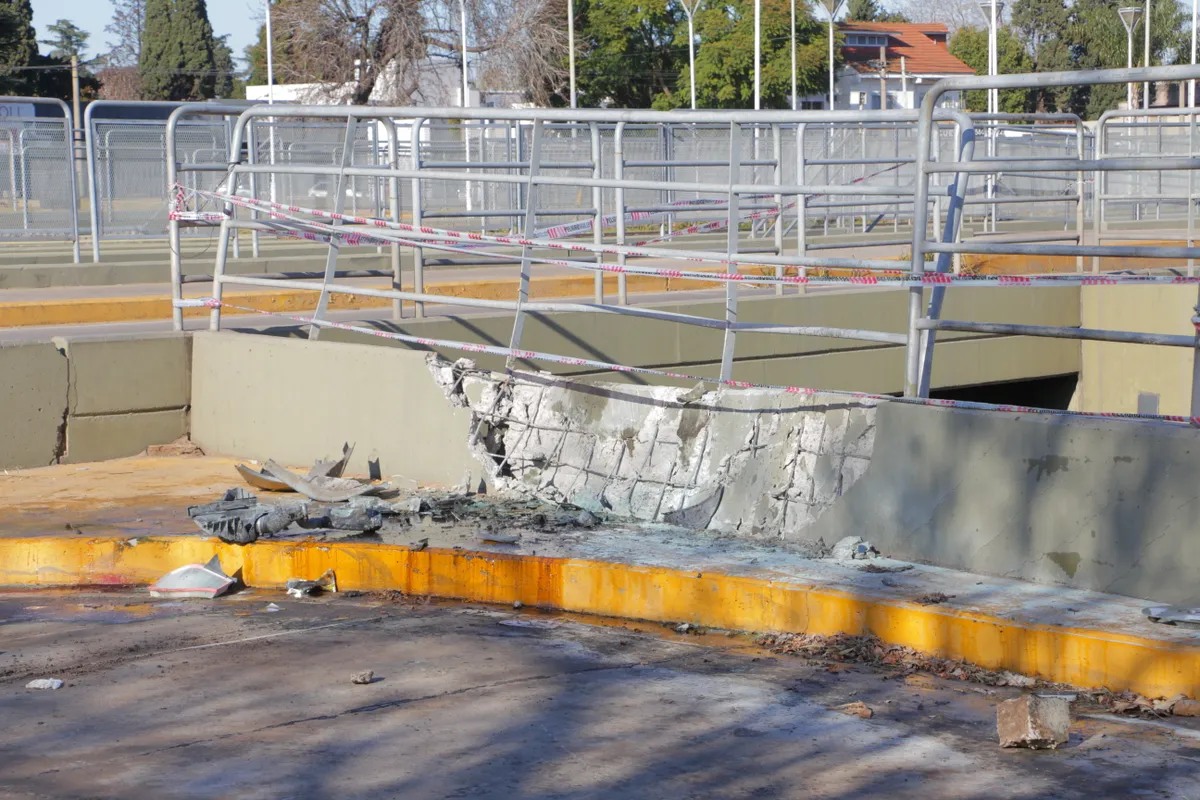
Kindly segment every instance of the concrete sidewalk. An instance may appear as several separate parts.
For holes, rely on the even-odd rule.
[[[181,563],[203,562],[216,553],[229,573],[239,570],[248,585],[259,588],[281,587],[288,578],[336,570],[340,588],[457,598],[737,630],[866,635],[925,653],[1075,686],[1137,691],[1151,697],[1200,696],[1200,644],[1192,631],[1150,623],[1141,615],[1142,600],[965,573],[885,559],[842,562],[670,527],[610,522],[596,528],[544,529],[511,522],[521,539],[514,545],[486,544],[478,539],[479,521],[467,518],[456,524],[425,523],[380,537],[303,530],[245,547],[203,538],[184,512],[187,505],[214,500],[225,487],[241,485],[230,460],[206,458],[141,458],[13,472],[0,478],[0,585],[24,587],[148,583]],[[266,502],[294,497],[264,496]]]

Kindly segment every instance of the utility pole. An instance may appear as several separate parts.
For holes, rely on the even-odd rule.
[[[70,59],[72,84],[72,150],[74,159],[77,164],[83,156],[80,146],[83,139],[81,127],[79,66],[78,54],[72,54]]]

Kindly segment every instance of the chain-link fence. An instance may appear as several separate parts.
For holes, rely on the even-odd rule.
[[[6,116],[0,120],[0,240],[18,240],[65,239],[74,243],[76,260],[78,256],[79,231],[72,121],[68,109],[61,101],[38,98],[0,98],[4,102],[15,101],[26,106],[36,114],[54,114],[58,116]]]

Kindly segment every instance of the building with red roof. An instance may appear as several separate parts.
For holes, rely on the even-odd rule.
[[[948,51],[948,29],[941,23],[842,22],[836,26],[842,37],[841,63],[835,76],[836,107],[840,109],[917,108],[928,88],[942,78],[976,74],[973,69]],[[953,107],[960,106],[959,92],[945,94],[939,105]],[[813,96],[806,105],[810,107],[825,107],[829,99]]]

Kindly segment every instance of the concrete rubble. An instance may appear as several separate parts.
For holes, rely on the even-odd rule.
[[[1069,701],[1061,697],[1044,697],[1036,695],[1026,695],[999,703],[997,707],[997,730],[1001,747],[1022,747],[1032,749],[1054,749],[1068,741],[1071,720]]]

